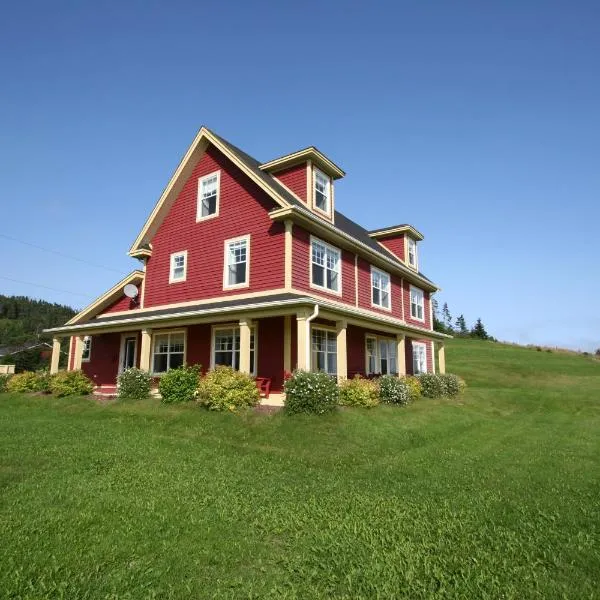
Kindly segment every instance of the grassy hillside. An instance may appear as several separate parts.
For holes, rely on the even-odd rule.
[[[163,407],[153,403],[96,405],[87,400],[0,396],[0,588],[7,597],[30,598],[497,598],[597,598],[600,581],[600,362],[590,358],[459,339],[448,345],[448,366],[469,382],[468,394],[456,401],[421,401],[406,408],[381,407],[372,411],[348,410],[327,417],[209,414],[193,406]]]

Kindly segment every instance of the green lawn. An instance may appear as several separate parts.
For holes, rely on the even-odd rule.
[[[210,414],[194,406],[166,407],[153,403],[97,405],[87,399],[0,396],[0,596],[10,598],[350,598],[567,598],[600,598],[600,362],[591,358],[471,341],[454,341],[448,345],[448,367],[468,380],[469,390],[460,400],[422,400],[408,407],[342,411],[328,417]]]

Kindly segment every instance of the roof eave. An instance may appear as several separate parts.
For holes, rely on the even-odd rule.
[[[270,172],[275,172],[303,161],[310,159],[335,179],[343,178],[347,174],[337,165],[316,148],[312,146],[262,164],[258,167],[262,170]]]

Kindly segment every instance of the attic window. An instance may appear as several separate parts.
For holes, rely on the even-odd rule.
[[[320,171],[315,168],[314,173],[314,202],[315,208],[325,213],[329,214],[330,210],[330,191],[331,187],[330,178]]]
[[[219,210],[220,171],[204,176],[198,180],[197,218],[198,221],[218,216]]]
[[[408,258],[408,264],[412,267],[417,268],[417,242],[413,239],[409,237],[408,240],[408,250],[407,254]]]

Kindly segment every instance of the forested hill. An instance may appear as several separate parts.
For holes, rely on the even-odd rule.
[[[51,336],[42,333],[43,329],[62,325],[76,314],[75,310],[71,307],[41,300],[36,300],[23,296],[8,296],[0,295],[0,346],[18,345],[37,340],[50,342]]]

